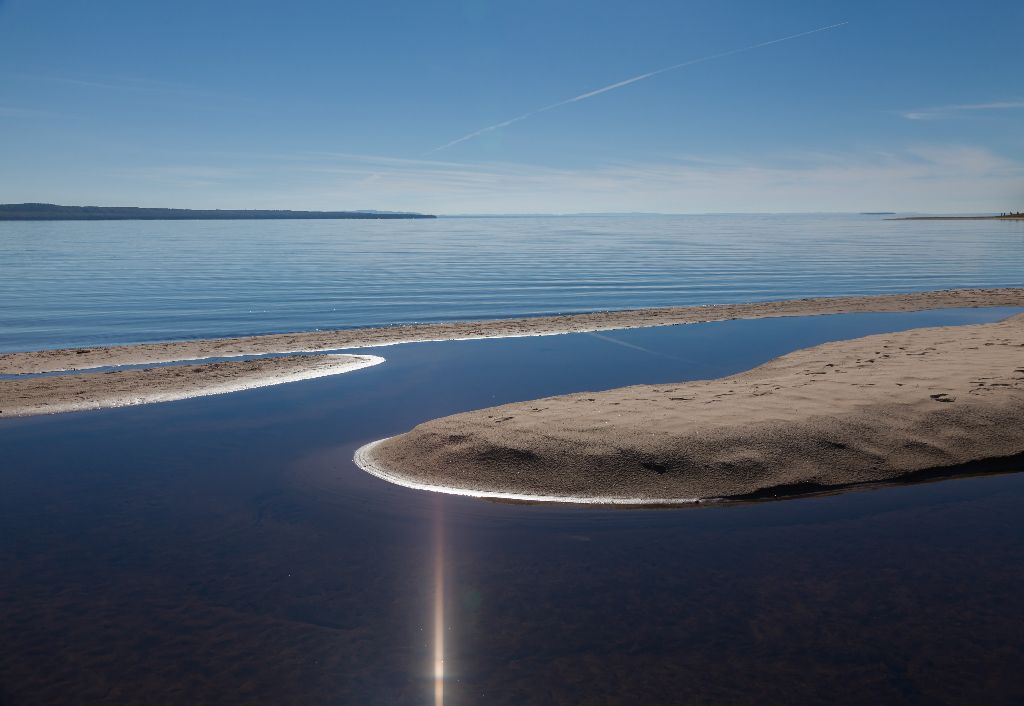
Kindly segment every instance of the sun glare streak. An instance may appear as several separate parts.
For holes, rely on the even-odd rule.
[[[434,526],[434,644],[433,667],[434,693],[434,706],[443,706],[444,694],[445,617],[444,610],[445,586],[444,545],[444,531],[442,511],[442,504],[440,500],[435,502]]]

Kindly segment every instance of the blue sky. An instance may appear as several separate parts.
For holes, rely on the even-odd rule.
[[[0,201],[199,207],[412,209],[437,213],[619,211],[697,212],[906,210],[964,212],[1024,208],[1024,53],[1021,49],[1024,3],[872,0],[607,2],[558,0],[418,2],[49,0],[0,0]],[[436,152],[432,150],[486,126],[654,70],[843,22],[843,26],[680,68],[553,109]]]

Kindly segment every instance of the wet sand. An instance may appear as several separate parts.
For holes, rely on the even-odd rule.
[[[25,416],[172,401],[194,397],[226,393],[343,373],[381,363],[385,359],[375,356],[322,355],[318,356],[294,356],[188,365],[180,365],[97,373],[45,376],[0,380],[0,417]]]
[[[401,485],[469,495],[539,501],[647,504],[677,503],[884,482],[912,474],[1024,454],[1024,313],[995,324],[917,329],[826,344],[788,354],[750,371],[730,377],[672,385],[634,386],[597,393],[582,393],[500,406],[429,421],[409,432],[359,449],[355,461],[366,470]]]
[[[281,334],[116,346],[6,353],[0,355],[0,374],[21,374],[79,370],[98,367],[159,363],[219,357],[328,351],[423,341],[470,339],[554,334],[636,328],[739,319],[865,312],[901,312],[964,307],[1024,306],[1024,288],[946,290],[892,295],[817,298],[754,303],[658,308],[513,319],[443,323]]]

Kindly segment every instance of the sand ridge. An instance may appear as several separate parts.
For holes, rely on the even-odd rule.
[[[125,406],[179,400],[193,397],[227,393],[349,372],[384,362],[382,357],[365,355],[305,355],[183,365],[79,374],[30,377],[0,380],[0,417],[24,416]]]
[[[209,358],[272,354],[307,353],[390,345],[398,343],[542,335],[648,327],[738,319],[866,312],[899,312],[946,308],[1024,306],[1024,288],[992,288],[944,290],[901,294],[816,298],[748,303],[654,308],[499,320],[403,325],[383,327],[264,335],[245,337],[83,348],[0,353],[0,374],[23,374],[81,370],[99,367],[161,363]]]
[[[788,354],[747,372],[720,379],[675,384],[634,386],[596,393],[580,393],[500,406],[433,420],[403,434],[360,449],[356,462],[370,472],[403,485],[474,495],[544,500],[655,504],[756,495],[800,487],[818,489],[893,480],[912,473],[1024,454],[1024,313],[995,324],[926,328],[826,344]]]

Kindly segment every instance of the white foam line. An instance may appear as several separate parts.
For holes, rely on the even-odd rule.
[[[356,466],[369,474],[396,485],[412,489],[468,497],[546,503],[594,505],[618,505],[641,506],[670,505],[687,505],[700,503],[702,499],[692,498],[628,498],[608,496],[588,496],[542,495],[471,489],[417,482],[397,475],[380,466],[371,456],[372,450],[378,445],[394,437],[388,437],[367,444],[356,450],[353,459]]]
[[[30,412],[26,415],[11,415],[16,416],[96,410],[176,401],[201,397],[225,394],[347,373],[384,363],[386,359],[381,356],[344,354],[330,357],[345,358],[329,366],[325,366],[314,370],[298,371],[292,373],[259,379],[230,381],[217,385],[205,386],[195,390],[133,396],[126,396],[112,403],[77,403],[73,402],[49,406],[38,412]]]
[[[612,329],[601,328],[559,329],[546,331],[484,335],[476,335],[456,337],[424,338],[414,338],[397,340],[380,343],[361,343],[341,348],[329,348],[320,350],[341,351],[402,345],[414,343],[427,343],[484,340],[554,336],[610,330],[622,330],[634,328],[649,328],[676,325],[671,323],[669,324],[657,324],[638,326],[629,325],[617,326]],[[297,353],[314,353],[319,351],[293,351]]]
[[[300,371],[278,376],[248,381],[234,381],[215,386],[208,387],[195,393],[173,399],[185,399],[193,397],[220,394],[224,394],[288,383],[331,376],[351,372],[383,363],[386,359],[380,356],[368,355],[345,355],[328,355],[327,358],[343,358],[347,360],[338,360],[332,365],[319,368],[314,370]]]

